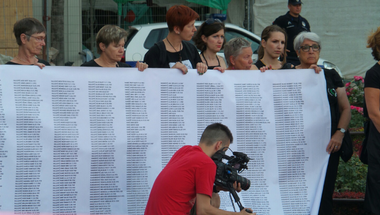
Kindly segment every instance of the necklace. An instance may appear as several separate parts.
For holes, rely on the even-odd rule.
[[[180,46],[180,51],[177,51],[174,47],[170,42],[167,37],[166,39],[169,44],[175,51],[179,53],[179,62],[182,62],[181,52],[180,52],[182,48],[182,42]]]

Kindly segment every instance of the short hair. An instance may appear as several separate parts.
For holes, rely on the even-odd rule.
[[[303,31],[296,36],[294,40],[294,50],[296,50],[296,51],[300,49],[301,45],[304,41],[306,39],[308,39],[315,42],[319,45],[320,49],[322,48],[321,43],[320,37],[316,34],[317,33]]]
[[[194,43],[199,50],[204,51],[207,49],[207,45],[202,39],[202,35],[206,36],[204,37],[209,37],[209,36],[214,34],[220,31],[220,30],[224,30],[225,32],[225,27],[224,23],[214,21],[213,23],[209,24],[206,22],[202,23],[202,24],[198,29],[193,39]],[[226,41],[225,37],[221,48],[222,50]]]
[[[234,38],[227,42],[224,47],[224,54],[228,65],[232,64],[231,63],[230,60],[230,56],[232,56],[235,58],[240,54],[241,54],[242,49],[246,48],[251,47],[251,43],[245,39],[240,37],[236,37],[238,38]]]
[[[106,25],[102,27],[97,34],[96,38],[97,52],[99,54],[103,53],[102,52],[102,50],[100,48],[100,43],[106,44],[105,45],[107,48],[109,44],[114,43],[118,44],[121,39],[127,40],[126,39],[128,35],[128,33],[123,29],[115,25]]]
[[[271,37],[271,33],[274,32],[280,32],[284,34],[285,40],[284,48],[283,53],[284,58],[283,59],[282,64],[284,65],[286,62],[286,55],[287,39],[287,35],[284,29],[280,27],[277,25],[271,25],[264,28],[263,32],[262,30],[261,39],[267,42],[270,37]],[[264,49],[262,45],[261,44],[258,50],[258,59],[262,59],[264,56]]]
[[[175,5],[170,8],[169,9],[166,14],[166,19],[169,30],[171,33],[174,29],[174,26],[178,26],[182,32],[185,25],[186,25],[192,21],[198,19],[199,17],[198,13],[189,7],[184,5]]]
[[[372,56],[373,56],[375,60],[379,61],[380,59],[380,27],[378,27],[376,31],[371,32],[369,36],[368,37],[367,44],[367,48],[371,48],[372,50]]]
[[[228,127],[220,123],[215,123],[208,126],[207,126],[202,135],[200,141],[201,143],[205,143],[208,146],[212,146],[215,142],[220,141],[222,141],[222,145],[225,146],[228,144],[233,142],[233,137],[231,132]]]
[[[34,34],[37,33],[47,32],[46,31],[46,30],[42,23],[36,19],[31,17],[27,17],[29,18],[24,18],[20,20],[17,21],[14,25],[13,31],[18,45],[21,46],[22,44],[20,36],[24,33],[24,34],[28,36],[28,40],[30,39],[29,37]]]

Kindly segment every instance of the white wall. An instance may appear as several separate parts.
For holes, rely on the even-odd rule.
[[[375,30],[380,24],[380,4],[379,0],[319,0],[302,0],[303,3],[301,15],[307,19],[311,26],[311,31],[316,33],[321,37],[322,45],[321,57],[334,63],[341,69],[344,78],[349,79],[356,75],[364,76],[366,71],[376,63],[371,54],[371,50],[366,48],[366,39],[371,30]],[[254,33],[261,35],[261,31],[267,26],[271,24],[277,17],[284,14],[288,11],[287,4],[288,0],[256,0],[253,6],[254,14]]]

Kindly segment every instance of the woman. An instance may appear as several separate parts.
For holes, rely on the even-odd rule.
[[[258,51],[258,56],[259,60],[255,64],[257,68],[260,68],[266,66],[271,69],[277,70],[280,69],[289,69],[295,67],[291,64],[286,62],[286,51],[285,47],[287,46],[287,36],[285,31],[280,27],[276,25],[270,25],[263,30],[261,36],[261,44]],[[282,61],[278,60],[281,55],[284,56]]]
[[[218,52],[223,49],[224,45],[226,41],[224,35],[225,31],[225,27],[223,23],[218,19],[207,19],[199,28],[196,34],[193,39],[196,46],[201,52],[200,56],[203,63],[207,65],[208,69],[216,69],[222,72],[227,68],[223,57],[217,55]]]
[[[380,27],[378,27],[376,31],[370,34],[368,38],[367,47],[372,49],[372,54],[375,60],[378,61],[372,68],[367,71],[365,78],[365,86],[364,90],[365,96],[365,102],[370,120],[367,148],[368,154],[368,170],[366,186],[365,201],[365,207],[374,214],[380,214],[380,206],[379,202],[380,196],[380,148]]]
[[[124,46],[127,35],[127,32],[123,29],[117,26],[113,25],[104,25],[99,31],[96,38],[97,51],[100,55],[100,57],[94,60],[92,60],[81,65],[81,66],[92,67],[132,67],[125,63],[120,62],[120,61],[124,54]],[[149,67],[144,63],[137,62],[136,65],[139,71],[142,71]]]
[[[319,214],[332,214],[332,199],[339,161],[339,157],[341,153],[341,147],[345,131],[348,127],[349,122],[351,118],[350,106],[341,77],[339,75],[334,69],[324,69],[327,88],[327,93],[330,106],[331,124],[331,138],[327,146],[326,151],[330,154],[321,201],[319,212]],[[310,68],[313,64],[317,64],[319,58],[321,47],[320,37],[316,34],[311,32],[302,32],[294,39],[294,47],[300,60],[300,65],[296,66],[296,69],[305,69]]]
[[[253,53],[250,42],[243,38],[233,38],[225,44],[224,50],[225,58],[227,62],[228,65],[227,70],[259,70],[256,66],[252,64],[253,62],[252,57]]]
[[[166,20],[168,25],[169,31],[167,36],[164,40],[157,43],[152,47],[149,50],[144,57],[144,62],[150,65],[151,68],[173,68],[180,69],[184,75],[187,73],[189,69],[197,69],[198,73],[203,75],[207,70],[207,65],[202,62],[195,46],[186,41],[191,40],[196,30],[195,25],[195,20],[199,18],[199,16],[195,11],[188,7],[183,5],[174,5],[166,12]]]
[[[45,27],[35,18],[25,18],[18,21],[14,24],[14,28],[13,30],[17,43],[19,47],[17,56],[10,61],[5,64],[14,65],[37,65],[42,69],[46,65],[51,66],[48,62],[44,60],[36,58],[36,55],[40,55],[41,51],[45,45],[46,31]]]

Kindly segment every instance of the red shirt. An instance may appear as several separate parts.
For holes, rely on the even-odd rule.
[[[189,214],[190,211],[194,204],[196,195],[198,193],[208,195],[211,199],[216,170],[216,166],[213,160],[205,154],[199,146],[189,146],[187,145],[178,150],[158,176],[153,185],[145,211],[145,215],[167,215],[171,214],[180,215]]]

